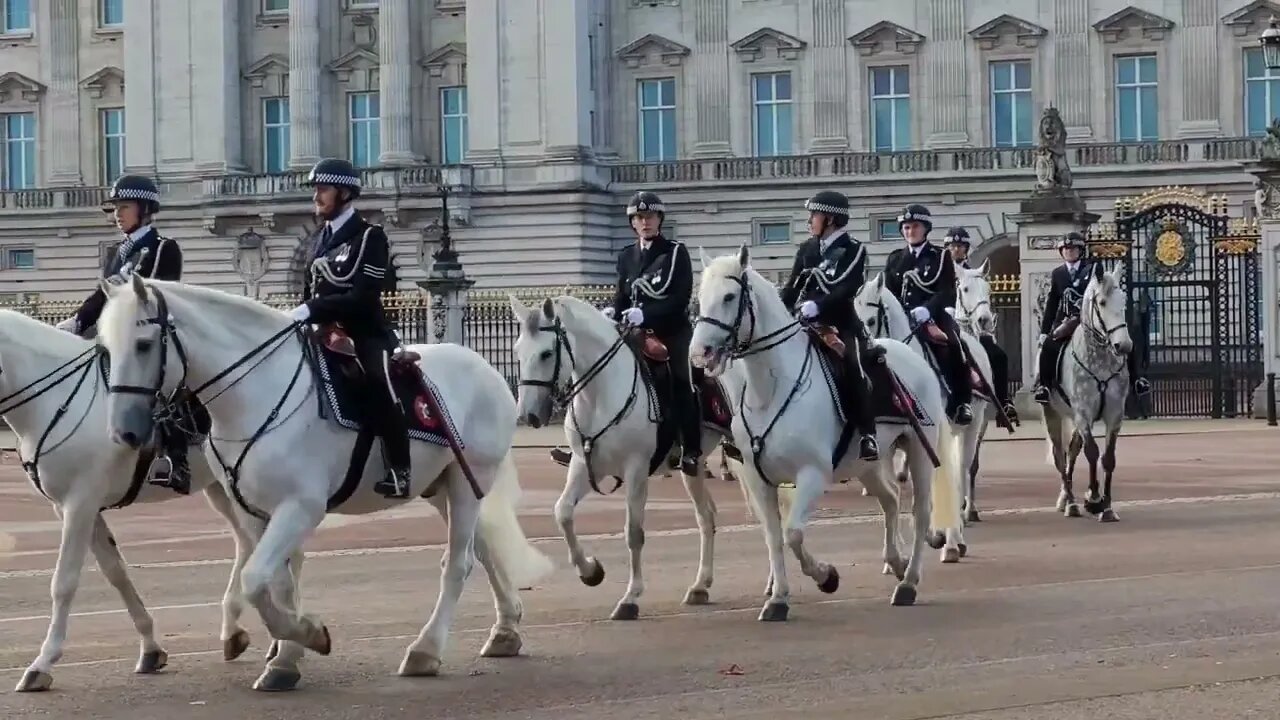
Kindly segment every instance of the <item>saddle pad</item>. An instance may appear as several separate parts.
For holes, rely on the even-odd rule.
[[[412,439],[444,447],[449,445],[441,421],[445,423],[459,443],[460,447],[464,447],[436,385],[412,364],[391,363],[391,383],[400,405],[408,420],[408,435]],[[362,395],[368,391],[363,377],[352,378],[342,371],[342,364],[348,358],[335,358],[332,353],[313,342],[312,346],[322,385],[319,403],[321,418],[331,418],[344,428],[359,432],[363,426],[360,420],[363,414]],[[424,393],[429,391],[436,398],[444,417],[440,418],[431,415]]]
[[[703,424],[725,434],[729,434],[732,420],[732,414],[723,387],[718,379],[704,377],[700,385],[699,392],[701,403],[701,413]]]
[[[890,371],[886,364],[879,364],[868,369],[871,380],[873,404],[877,423],[904,424],[908,422],[908,408],[902,408],[892,389],[891,380],[888,374]],[[909,408],[918,422],[925,427],[933,426],[935,422],[923,409],[918,398],[907,385],[899,380]]]

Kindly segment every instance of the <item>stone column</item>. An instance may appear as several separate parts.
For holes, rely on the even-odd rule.
[[[847,62],[848,50],[845,29],[846,25],[845,0],[814,0],[813,9],[812,81],[814,124],[814,136],[810,146],[811,152],[843,152],[849,149]]]
[[[1178,37],[1181,48],[1178,54],[1182,67],[1182,93],[1183,117],[1177,133],[1179,137],[1215,137],[1221,135],[1220,100],[1219,86],[1222,80],[1219,57],[1220,20],[1217,0],[1182,0],[1182,27]]]
[[[1260,226],[1259,258],[1261,279],[1260,295],[1262,306],[1260,331],[1263,347],[1263,382],[1252,394],[1253,418],[1266,417],[1266,376],[1271,373],[1280,373],[1280,157],[1267,157],[1273,154],[1264,149],[1264,159],[1245,163],[1245,170],[1255,176],[1255,206]]]
[[[1020,256],[1022,345],[1022,388],[1015,399],[1015,405],[1023,419],[1041,417],[1041,407],[1032,400],[1033,381],[1037,371],[1038,339],[1044,306],[1048,294],[1051,271],[1062,262],[1055,248],[1056,240],[1073,230],[1083,233],[1099,219],[1099,214],[1088,212],[1083,201],[1071,190],[1059,192],[1035,195],[1021,203],[1021,212],[1010,217],[1018,226],[1018,244]]]
[[[590,6],[587,0],[558,0],[543,6],[543,20],[547,28],[556,30],[546,32],[542,38],[545,78],[541,98],[545,118],[544,157],[549,160],[564,161],[580,161],[590,156],[591,141],[590,106],[591,67],[589,41]]]
[[[1091,62],[1089,42],[1092,29],[1090,24],[1088,0],[1058,0],[1053,4],[1055,21],[1053,36],[1055,78],[1054,105],[1059,109],[1070,138],[1087,138],[1093,135],[1091,114],[1094,98],[1090,92]]]
[[[191,56],[202,61],[193,64],[190,73],[192,110],[191,115],[193,152],[197,170],[208,173],[228,174],[244,171],[241,89],[241,76],[239,3],[196,3],[191,6],[190,17]]]
[[[468,161],[473,164],[493,164],[502,158],[501,138],[503,81],[502,60],[505,42],[503,27],[504,7],[506,0],[468,0],[466,12],[469,148]]]
[[[730,104],[729,77],[728,0],[693,0],[694,32],[695,43],[692,52],[692,72],[685,75],[686,81],[693,84],[695,96],[696,139],[692,147],[693,157],[726,157],[732,154],[730,127],[731,108]]]
[[[55,186],[78,185],[82,182],[80,167],[80,126],[78,75],[78,0],[50,0],[49,62],[50,78],[47,109],[51,112],[50,184]],[[111,182],[115,178],[104,178],[104,182]]]
[[[925,81],[929,112],[929,130],[926,135],[926,143],[929,148],[960,147],[970,144],[966,115],[971,104],[968,94],[967,43],[964,0],[930,0],[928,6],[928,40],[921,46],[925,55],[922,72],[927,77],[911,78],[913,90]]]
[[[136,0],[129,4],[124,16],[124,34],[129,40],[123,44],[125,87],[125,165],[128,172],[152,175],[156,172],[156,110],[154,0]]]
[[[323,0],[292,0],[289,4],[289,84],[291,167],[305,170],[321,158],[321,125],[320,121],[321,103],[320,8]]]
[[[378,9],[380,71],[379,75],[381,152],[379,162],[385,165],[409,165],[420,159],[413,151],[411,30],[415,27],[410,18],[411,13],[410,0],[382,0]]]

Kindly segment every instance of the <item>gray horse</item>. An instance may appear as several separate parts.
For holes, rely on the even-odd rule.
[[[1083,449],[1090,468],[1089,494],[1084,507],[1102,522],[1114,522],[1119,519],[1112,507],[1112,479],[1116,461],[1115,447],[1124,417],[1124,410],[1130,384],[1127,357],[1134,347],[1126,322],[1126,297],[1114,272],[1105,272],[1095,263],[1092,278],[1082,297],[1080,321],[1058,362],[1060,380],[1044,410],[1044,423],[1050,451],[1049,459],[1061,475],[1061,488],[1056,508],[1068,517],[1080,517],[1081,513],[1072,489],[1072,479],[1079,452]],[[1093,425],[1100,420],[1105,426],[1105,448],[1101,455],[1105,478],[1100,496],[1097,469],[1099,449],[1093,434]]]

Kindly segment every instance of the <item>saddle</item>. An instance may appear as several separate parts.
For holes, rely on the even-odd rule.
[[[1052,330],[1051,337],[1057,342],[1061,342],[1071,337],[1080,323],[1080,318],[1076,316],[1067,319]]]

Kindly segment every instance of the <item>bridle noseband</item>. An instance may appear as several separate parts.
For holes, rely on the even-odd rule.
[[[172,317],[168,311],[167,301],[158,288],[151,288],[156,300],[156,312],[154,316],[138,322],[138,326],[154,325],[160,328],[159,353],[159,365],[157,374],[156,385],[152,387],[121,384],[108,384],[108,394],[135,394],[149,397],[153,407],[163,392],[169,346],[171,341],[182,367],[182,377],[177,387],[181,388],[186,380],[188,365],[186,352],[176,332]]]

